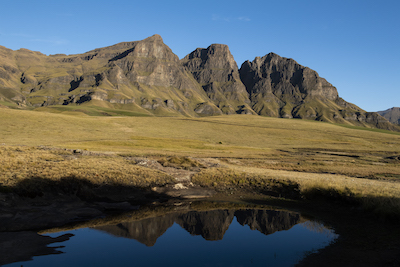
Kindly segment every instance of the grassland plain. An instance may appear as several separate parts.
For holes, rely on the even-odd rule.
[[[264,193],[271,190],[278,194],[271,200],[290,206],[313,208],[324,215],[324,219],[332,217],[332,222],[341,221],[336,227],[341,234],[352,236],[355,229],[367,229],[354,235],[355,241],[346,240],[321,255],[335,260],[337,253],[344,255],[342,260],[354,265],[351,257],[358,253],[361,258],[377,251],[370,243],[381,245],[379,256],[388,254],[391,261],[397,257],[400,247],[390,235],[398,232],[390,230],[382,237],[380,228],[375,223],[365,226],[358,221],[369,222],[369,216],[361,220],[360,214],[373,214],[383,218],[393,218],[397,221],[400,215],[400,135],[394,132],[374,131],[364,128],[349,127],[321,122],[291,119],[282,119],[248,115],[237,115],[196,118],[185,117],[123,116],[128,114],[115,112],[106,116],[87,116],[92,115],[104,115],[97,108],[82,106],[75,109],[46,109],[39,111],[30,111],[4,108],[0,109],[0,192],[16,192],[30,196],[39,195],[42,190],[54,190],[54,184],[77,190],[67,182],[86,181],[92,186],[107,185],[148,189],[177,183],[175,176],[148,165],[142,165],[141,158],[160,163],[165,168],[183,169],[193,174],[188,182],[205,187],[211,187],[218,192],[216,199],[226,199],[236,195],[236,199],[257,198],[254,193]],[[315,260],[319,265],[321,261],[317,256]],[[370,237],[360,238],[369,232]],[[370,267],[377,262],[370,261]],[[389,250],[384,246],[392,246]]]
[[[125,159],[134,156],[152,157],[158,159],[171,156],[201,158],[216,158],[221,166],[237,173],[284,180],[298,183],[303,192],[316,193],[316,190],[325,190],[350,197],[369,202],[371,198],[389,198],[395,211],[400,214],[400,166],[399,162],[400,134],[391,132],[369,131],[363,128],[349,128],[327,123],[292,119],[281,119],[247,115],[206,117],[202,118],[174,117],[138,117],[70,115],[69,110],[67,114],[7,109],[1,109],[0,118],[1,152],[1,170],[2,184],[14,184],[12,177],[23,179],[33,176],[42,176],[56,179],[71,174],[99,181],[104,177],[129,181],[129,177],[135,177],[137,181],[161,174],[155,172],[151,175],[143,175],[148,169],[133,165]],[[67,150],[49,150],[34,148],[38,146],[85,151],[91,151],[101,156],[81,157],[77,160],[68,160]],[[207,177],[216,169],[209,169],[198,173],[196,177]],[[205,182],[208,178],[204,178],[203,185],[214,186],[213,181]],[[144,186],[149,184],[143,181]]]

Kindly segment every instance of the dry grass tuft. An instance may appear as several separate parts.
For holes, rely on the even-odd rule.
[[[144,188],[163,185],[173,182],[173,178],[164,173],[146,168],[134,165],[131,162],[120,157],[108,156],[84,156],[77,154],[70,150],[54,149],[40,149],[32,147],[24,147],[0,146],[0,184],[3,188],[11,188],[18,185],[23,187],[27,190],[30,188],[35,191],[33,184],[38,183],[38,178],[48,181],[57,181],[63,184],[63,179],[76,179],[73,181],[87,181],[94,185],[101,185],[124,186]],[[45,186],[45,184],[40,184],[39,186]]]

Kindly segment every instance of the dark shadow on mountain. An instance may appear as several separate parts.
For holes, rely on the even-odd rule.
[[[74,90],[79,87],[80,83],[83,81],[83,77],[80,77],[79,80],[74,80],[70,82],[70,89],[67,91],[70,92]]]
[[[125,57],[129,54],[134,51],[135,47],[132,48],[127,50],[122,53],[119,54],[113,58],[108,61],[111,62],[119,60]]]
[[[91,100],[92,100],[91,94],[93,93],[89,93],[89,94],[84,95],[79,98],[76,102],[77,104],[81,104],[85,102],[87,102]]]

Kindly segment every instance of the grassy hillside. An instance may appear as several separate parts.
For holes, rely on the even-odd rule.
[[[372,131],[362,128],[349,128],[327,123],[292,119],[284,119],[246,115],[236,115],[199,118],[173,117],[119,117],[123,112],[113,111],[112,116],[83,116],[88,108],[81,112],[69,108],[52,113],[5,109],[0,109],[0,131],[2,143],[13,145],[42,145],[100,151],[126,152],[142,154],[168,154],[172,153],[181,154],[189,153],[194,156],[257,157],[283,150],[303,149],[322,150],[337,150],[357,153],[370,152],[397,153],[400,146],[400,135],[394,132]]]

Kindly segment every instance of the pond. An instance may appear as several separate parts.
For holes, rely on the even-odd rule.
[[[189,210],[169,211],[163,214],[126,215],[118,217],[120,221],[108,220],[92,223],[90,227],[85,227],[64,231],[38,234],[33,232],[11,233],[1,233],[0,252],[8,258],[0,262],[6,266],[153,266],[292,266],[305,256],[328,245],[338,237],[333,230],[316,221],[305,218],[295,211],[241,208],[237,209]],[[4,240],[10,240],[7,244]]]

